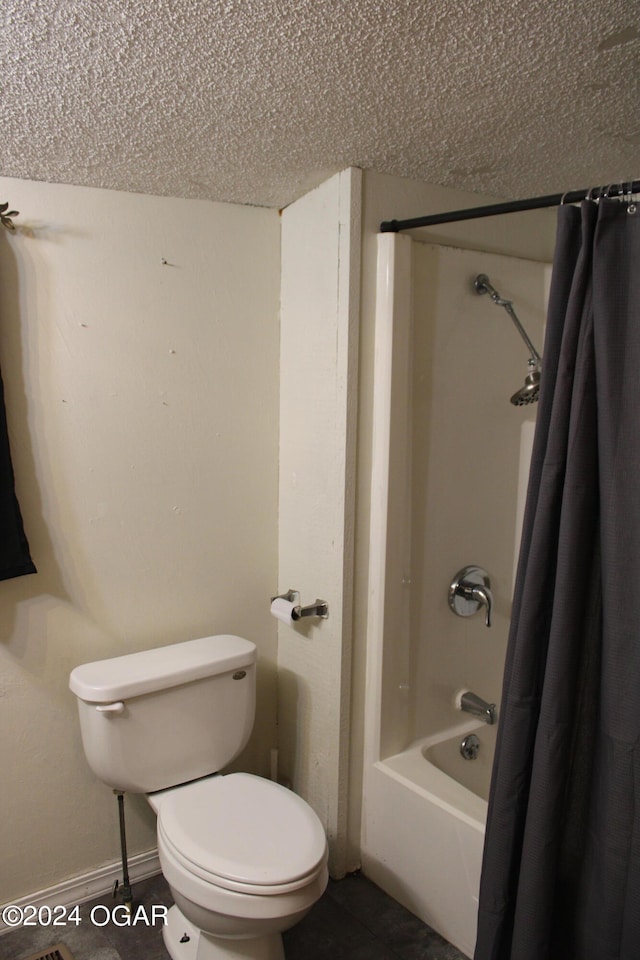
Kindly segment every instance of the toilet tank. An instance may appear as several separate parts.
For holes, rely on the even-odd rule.
[[[83,746],[89,765],[100,779],[116,790],[146,793],[172,786],[216,772],[230,763],[246,745],[253,726],[255,711],[255,677],[256,647],[251,641],[232,635],[216,635],[77,666],[70,675],[70,688],[77,697]]]

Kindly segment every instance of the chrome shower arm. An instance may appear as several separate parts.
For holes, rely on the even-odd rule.
[[[521,323],[513,307],[513,302],[502,297],[490,283],[486,274],[479,274],[473,283],[478,294],[489,293],[492,301],[506,310],[528,348],[535,363],[538,367],[542,364],[542,359],[529,337]]]
[[[510,316],[513,322],[529,350],[533,359],[537,365],[541,365],[542,359],[529,337],[521,323],[512,305],[511,301],[499,299],[495,301],[504,307],[507,312]]]

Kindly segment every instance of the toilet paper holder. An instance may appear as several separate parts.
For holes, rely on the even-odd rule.
[[[277,599],[282,599],[295,605],[290,615],[294,621],[307,617],[316,617],[326,619],[329,615],[328,603],[318,598],[311,604],[303,606],[300,605],[300,595],[298,591],[290,589],[285,593],[271,597],[271,603]]]

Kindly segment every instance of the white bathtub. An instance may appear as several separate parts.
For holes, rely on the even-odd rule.
[[[365,822],[363,868],[366,874],[468,956],[473,954],[476,936],[478,893],[487,809],[487,800],[496,728],[471,720],[416,742],[402,752],[373,764],[366,777]],[[481,745],[477,760],[465,760],[460,754],[460,742],[472,732],[478,737]]]

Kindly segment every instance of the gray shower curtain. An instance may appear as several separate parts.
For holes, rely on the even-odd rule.
[[[497,750],[491,789],[480,894],[475,960],[637,960],[640,956],[640,210],[612,199],[559,208],[557,239],[545,343],[540,401],[505,671]]]

